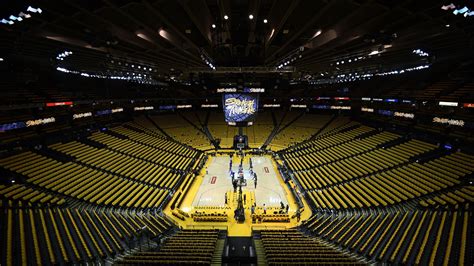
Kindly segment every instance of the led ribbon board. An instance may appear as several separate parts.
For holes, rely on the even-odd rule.
[[[152,110],[155,108],[152,106],[140,106],[138,107],[134,107],[134,111],[150,110]]]
[[[51,123],[52,123],[56,121],[54,117],[50,117],[48,118],[39,119],[33,120],[29,120],[25,122],[27,128],[28,127],[40,125]]]
[[[25,122],[12,122],[14,123],[0,124],[0,132],[3,132],[15,129],[23,128],[27,126],[26,125]]]
[[[62,106],[72,106],[73,104],[73,102],[71,101],[67,101],[65,102],[52,102],[46,103],[46,107]]]
[[[92,117],[92,112],[87,112],[83,113],[73,114],[73,120],[87,117]]]
[[[258,95],[254,94],[223,94],[223,103],[225,118],[225,122],[241,122],[252,121],[257,113],[258,107]]]

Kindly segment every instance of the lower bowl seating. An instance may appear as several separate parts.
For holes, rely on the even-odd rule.
[[[197,222],[227,222],[228,218],[226,213],[219,213],[215,212],[213,213],[199,212],[197,211],[191,215],[194,221]]]
[[[140,252],[133,255],[127,256],[117,262],[119,264],[143,264],[178,265],[182,264],[205,265],[210,265],[214,254],[219,234],[219,230],[183,230],[165,240],[158,250],[146,252]]]
[[[280,214],[253,214],[252,217],[252,223],[269,222],[279,222],[286,223],[290,222],[290,218],[288,214],[284,213]]]
[[[261,241],[263,245],[267,263],[270,265],[293,265],[316,264],[339,264],[362,265],[366,265],[359,260],[333,248],[319,240],[303,235],[302,233],[296,230],[266,230],[260,232]]]

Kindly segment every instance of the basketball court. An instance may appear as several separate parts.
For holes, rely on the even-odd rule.
[[[188,190],[178,209],[190,216],[181,219],[173,215],[177,210],[172,210],[169,203],[164,212],[182,228],[195,229],[217,228],[227,230],[229,236],[250,236],[253,230],[291,228],[299,224],[294,217],[287,223],[277,222],[253,223],[251,216],[251,206],[256,203],[255,214],[262,213],[267,209],[267,213],[273,214],[281,211],[281,203],[288,206],[288,216],[293,217],[298,207],[297,204],[287,185],[278,172],[276,163],[270,155],[261,156],[249,155],[245,156],[242,162],[242,170],[246,185],[242,186],[243,204],[245,211],[245,223],[239,223],[234,218],[234,211],[237,206],[238,189],[234,192],[230,170],[230,163],[231,157],[227,155],[209,156],[205,165]],[[190,217],[196,211],[204,211],[208,213],[220,213],[225,215],[229,218],[226,223],[206,222],[196,222]],[[237,178],[242,157],[233,155],[231,169]],[[307,219],[312,214],[308,207],[301,214],[301,220]],[[257,187],[250,171],[250,159],[252,163],[252,170],[257,176]]]
[[[286,192],[280,184],[281,177],[277,174],[272,164],[271,158],[267,156],[249,156],[244,159],[243,166],[243,172],[247,185],[242,188],[243,193],[247,193],[251,195],[255,195],[254,201],[258,207],[264,205],[268,207],[279,207],[281,201],[286,206],[288,203]],[[206,173],[191,206],[225,206],[225,193],[233,190],[232,180],[229,169],[230,161],[230,156],[220,156],[216,157],[211,157]],[[233,157],[232,170],[237,174],[240,161],[240,157]],[[257,185],[255,188],[255,183],[250,171],[250,164],[249,157],[252,161],[253,171],[257,176]]]

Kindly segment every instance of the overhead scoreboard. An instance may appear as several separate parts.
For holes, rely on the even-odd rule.
[[[258,94],[250,93],[228,93],[223,95],[223,106],[225,117],[225,122],[235,125],[248,125],[249,122],[253,122],[257,113],[258,109]]]
[[[252,125],[258,111],[258,94],[252,93],[228,93],[223,95],[223,107],[225,116],[225,120],[229,125],[238,126],[239,128],[239,134],[234,137],[233,145],[234,149],[244,149],[248,148],[248,137],[242,133],[242,127]]]

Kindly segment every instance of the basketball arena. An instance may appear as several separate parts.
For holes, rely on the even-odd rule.
[[[473,211],[474,177],[474,1],[270,0],[29,0],[0,0],[0,265],[407,265],[474,265]]]

